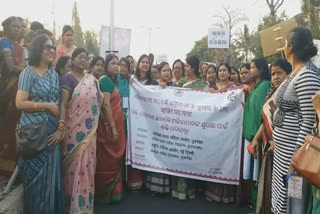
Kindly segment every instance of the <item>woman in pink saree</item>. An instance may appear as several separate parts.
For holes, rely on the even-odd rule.
[[[93,75],[85,74],[84,69],[87,63],[88,58],[88,54],[86,50],[82,48],[77,48],[72,55],[72,63],[73,67],[72,71],[64,75],[61,81],[62,95],[59,122],[64,123],[65,134],[63,142],[63,170],[65,201],[65,210],[69,213],[93,213],[94,203],[94,178],[96,166],[96,132],[98,124],[100,111],[100,91],[98,81]]]
[[[63,28],[62,35],[62,44],[61,44],[57,47],[55,60],[54,63],[55,67],[60,57],[65,56],[72,56],[73,52],[76,48],[76,46],[74,46],[73,38],[74,34],[74,32],[71,26],[67,25],[66,24]]]

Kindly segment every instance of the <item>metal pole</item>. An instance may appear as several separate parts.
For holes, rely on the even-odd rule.
[[[150,54],[151,52],[151,38],[152,28],[150,27],[148,28],[149,34],[149,50],[148,50]]]
[[[109,47],[110,51],[114,51],[114,1],[112,0],[110,0],[110,45]]]

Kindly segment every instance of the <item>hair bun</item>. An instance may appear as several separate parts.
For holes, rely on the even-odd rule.
[[[315,43],[312,43],[308,46],[307,46],[305,50],[306,58],[310,59],[311,58],[317,55],[318,51],[318,48],[313,44]]]

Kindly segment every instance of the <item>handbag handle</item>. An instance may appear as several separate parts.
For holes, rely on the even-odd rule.
[[[319,127],[319,119],[317,113],[316,114],[316,120],[312,129],[312,135],[316,136],[317,135],[318,135],[319,130],[318,125]]]

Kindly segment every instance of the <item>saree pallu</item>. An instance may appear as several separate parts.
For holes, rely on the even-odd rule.
[[[60,145],[58,145],[53,149],[48,147],[35,158],[26,160],[21,157],[18,162],[19,170],[20,175],[23,181],[24,193],[24,198],[25,214],[64,214],[64,210],[63,203],[64,199],[63,190],[63,183],[61,171],[60,158]],[[48,136],[55,132],[57,125],[57,121],[54,117],[50,116],[48,118]]]
[[[94,178],[96,166],[96,133],[100,111],[100,96],[98,81],[91,75],[86,74],[74,89],[71,100],[69,101],[66,114],[65,127],[65,136],[63,142],[63,163],[65,203],[65,211],[72,214],[79,213],[93,213],[94,203]]]
[[[120,102],[121,100],[119,92],[117,88],[115,88],[112,93],[110,100],[113,118],[118,134],[118,138],[117,142],[112,142],[112,135],[106,135],[106,129],[105,124],[100,119],[97,134],[97,165],[95,177],[96,192],[96,196],[95,201],[102,203],[109,203],[118,202],[122,199],[123,195],[122,194],[123,190],[122,181],[122,164],[126,146],[124,126],[124,117],[121,106]]]
[[[273,153],[269,152],[265,152],[263,156],[262,165],[260,172],[259,180],[258,185],[257,202],[256,209],[256,214],[272,214],[271,209],[272,207],[271,202],[271,198],[272,190],[271,192],[272,180],[273,157]],[[276,88],[270,89],[270,91],[262,110],[262,116],[263,134],[262,136],[264,147],[268,146],[269,148],[270,144],[269,141],[273,140],[272,134],[273,130],[273,117],[276,107],[273,100],[275,95]]]

